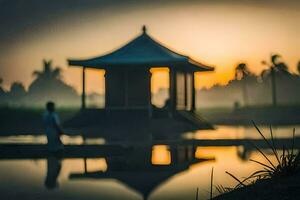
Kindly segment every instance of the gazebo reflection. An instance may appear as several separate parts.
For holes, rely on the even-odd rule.
[[[195,157],[195,148],[191,145],[177,145],[171,146],[162,144],[162,145],[135,146],[126,156],[115,156],[106,158],[106,163],[107,167],[106,170],[88,171],[89,166],[87,160],[84,160],[85,165],[83,173],[73,173],[70,175],[70,179],[114,179],[119,181],[126,186],[142,195],[144,199],[148,199],[152,192],[174,175],[189,169],[191,165],[213,159],[200,159]]]

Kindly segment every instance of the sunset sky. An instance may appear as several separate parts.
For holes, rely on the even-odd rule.
[[[52,59],[54,65],[63,68],[63,79],[81,92],[81,69],[68,67],[66,62],[67,58],[87,58],[107,53],[119,47],[140,34],[142,25],[147,25],[149,34],[154,38],[170,48],[216,68],[215,72],[197,74],[197,87],[209,87],[217,83],[225,84],[233,76],[235,64],[245,61],[256,74],[266,67],[261,65],[261,61],[269,58],[271,53],[278,53],[289,66],[292,72],[296,72],[296,66],[300,58],[300,5],[297,1],[259,0],[215,0],[155,1],[140,0],[142,1],[92,0],[87,1],[81,0],[43,0],[39,1],[29,0],[0,0],[0,76],[4,81],[4,86],[7,90],[13,81],[21,81],[27,87],[33,79],[32,70],[42,69],[42,59]],[[96,91],[101,92],[100,85],[103,81],[101,73],[88,72],[88,92]]]

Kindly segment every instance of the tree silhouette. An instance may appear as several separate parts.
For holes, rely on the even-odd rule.
[[[57,67],[53,68],[52,65],[52,60],[46,61],[48,60],[43,60],[43,70],[41,71],[35,70],[32,74],[38,78],[43,79],[60,79],[61,77],[61,68]]]
[[[245,78],[251,74],[251,73],[248,68],[246,64],[244,63],[240,63],[236,66],[235,71],[235,78],[236,80],[240,80],[244,78]]]
[[[289,74],[290,75],[288,68],[288,66],[283,62],[278,62],[278,58],[282,57],[281,56],[277,54],[276,54],[272,56],[272,62],[274,69],[275,67],[276,72],[280,72],[285,74]]]
[[[273,54],[275,55],[271,55],[271,61],[274,67],[275,66],[276,66],[278,59],[278,58],[282,57],[278,54]]]
[[[270,67],[271,80],[272,90],[272,103],[275,108],[277,106],[277,102],[276,85],[276,76],[275,72],[278,71],[284,71],[284,69],[286,65],[278,67],[278,65],[281,63],[278,63],[278,58],[282,57],[278,54],[274,54],[272,55],[271,56],[271,62],[269,65],[266,61],[262,61],[262,64],[267,65]],[[287,68],[286,66],[286,70],[287,72]],[[262,73],[266,74],[265,72]]]
[[[299,60],[297,67],[298,73],[300,76],[300,61]]]
[[[248,103],[248,98],[247,83],[247,79],[245,79],[251,75],[251,73],[248,68],[246,64],[244,63],[240,63],[236,66],[235,71],[235,80],[241,80],[242,82],[241,87],[242,85],[242,90],[244,106],[246,106]]]
[[[28,94],[28,99],[32,100],[36,104],[42,105],[46,102],[50,100],[54,101],[59,104],[63,104],[66,106],[73,104],[78,101],[79,104],[79,99],[77,94],[74,88],[73,88],[67,84],[61,79],[62,75],[61,76],[62,71],[60,67],[52,67],[52,61],[43,60],[43,66],[42,70],[37,70],[33,72],[33,76],[36,76],[35,80],[29,85]]]
[[[20,97],[25,95],[26,93],[26,91],[24,85],[20,82],[15,82],[13,83],[12,84],[10,90],[10,95],[13,97]]]

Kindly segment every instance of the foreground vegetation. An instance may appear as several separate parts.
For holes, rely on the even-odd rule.
[[[256,149],[263,157],[267,161],[265,163],[255,160],[250,159],[250,161],[254,162],[260,165],[262,169],[254,172],[248,177],[241,180],[229,172],[225,172],[229,175],[239,183],[233,188],[230,188],[221,186],[217,186],[216,189],[222,194],[213,199],[241,199],[239,198],[248,199],[295,199],[300,196],[300,155],[299,151],[294,149],[295,128],[293,129],[293,133],[290,147],[282,147],[281,154],[279,154],[279,150],[274,142],[272,127],[270,126],[271,143],[269,142],[260,130],[255,123],[253,123],[257,131],[267,144],[271,150],[276,159],[276,163],[274,163],[267,157],[265,153],[254,144],[252,144]]]

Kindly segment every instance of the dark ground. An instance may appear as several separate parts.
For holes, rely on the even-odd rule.
[[[130,140],[130,138],[139,138],[143,139],[147,136],[151,137],[153,136],[158,137],[155,139],[163,139],[170,136],[176,137],[183,132],[192,131],[202,129],[210,129],[212,128],[211,124],[199,117],[193,113],[186,111],[174,111],[172,119],[168,115],[168,111],[158,112],[153,112],[153,117],[149,119],[149,115],[148,111],[141,110],[115,111],[108,111],[101,109],[90,109],[82,110],[73,108],[75,109],[57,109],[64,130],[64,134],[71,135],[82,135],[85,137],[103,137],[107,139],[117,140],[121,137]],[[3,107],[5,108],[0,108],[0,135],[4,136],[15,135],[38,135],[43,134],[43,125],[42,116],[45,109],[15,108]]]
[[[29,134],[33,135],[38,134],[43,134],[43,127],[42,116],[44,112],[44,108],[18,108],[2,107],[0,110],[0,135],[2,136],[22,134]],[[65,121],[73,116],[77,113],[79,109],[73,108],[75,109],[58,109],[58,113],[61,121]]]
[[[300,124],[300,106],[279,106],[275,108],[271,107],[248,107],[236,109],[221,108],[207,109],[200,109],[196,112],[210,123],[216,125],[252,125],[251,120],[254,120],[257,125],[293,125]],[[42,117],[44,110],[43,108],[16,108],[2,107],[0,110],[0,135],[4,136],[4,135],[31,134],[42,134],[43,130]],[[61,108],[56,112],[58,112],[62,122],[68,121],[81,110],[77,108]],[[163,124],[162,124],[157,127],[164,128]],[[167,120],[163,123],[170,123]],[[164,132],[171,132],[167,130]]]
[[[300,199],[300,172],[287,177],[283,177],[279,179],[268,179],[259,181],[252,185],[251,185],[231,191],[231,192],[223,194],[214,198],[214,200],[236,200],[240,199],[247,200],[284,200],[293,200]]]

